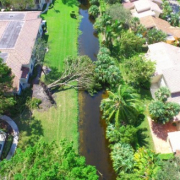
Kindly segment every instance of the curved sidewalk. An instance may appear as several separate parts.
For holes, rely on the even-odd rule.
[[[13,130],[13,143],[9,152],[6,158],[8,160],[13,156],[17,147],[19,136],[19,130],[15,122],[9,117],[5,115],[1,116],[0,115],[0,119],[1,119],[5,121],[10,125]]]

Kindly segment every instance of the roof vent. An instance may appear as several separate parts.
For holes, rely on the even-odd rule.
[[[15,17],[13,15],[9,15],[10,18]]]

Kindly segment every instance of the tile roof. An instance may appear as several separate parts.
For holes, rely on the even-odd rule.
[[[128,2],[124,3],[123,2],[123,6],[125,9],[129,9],[129,10],[134,8],[134,3]]]
[[[150,0],[138,0],[140,1],[135,1],[134,4],[136,9],[138,13],[142,13],[142,12],[151,10],[154,11],[161,13],[162,13],[162,11],[158,5]]]
[[[41,18],[38,18],[39,14],[40,16],[40,11],[29,11],[27,12],[1,12],[0,15],[0,42],[4,35],[5,34],[14,36],[13,31],[14,33],[14,31],[13,27],[10,31],[6,31],[9,23],[15,22],[19,22],[23,23],[22,28],[21,26],[20,31],[17,35],[17,38],[13,46],[7,47],[5,49],[0,47],[0,51],[3,53],[8,53],[7,57],[6,62],[8,66],[12,69],[12,73],[15,75],[13,87],[17,90],[19,89],[19,83],[22,73],[22,65],[27,65],[30,63],[31,57],[32,52],[34,45],[39,29],[41,22]],[[11,40],[11,38],[8,39]]]
[[[150,28],[155,27],[160,30],[161,30],[165,33],[171,35],[175,37],[180,38],[180,28],[176,27],[172,27],[168,22],[162,19],[150,16],[148,16],[140,18],[140,20],[141,24],[145,26],[146,28]]]

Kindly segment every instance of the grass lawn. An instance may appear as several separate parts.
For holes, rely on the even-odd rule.
[[[22,139],[20,143],[21,145],[27,141],[29,135],[30,136],[34,134],[39,135],[43,135],[44,139],[49,142],[54,140],[59,141],[65,138],[70,141],[74,141],[74,146],[77,151],[78,149],[78,96],[77,91],[72,89],[55,93],[55,99],[57,103],[57,108],[53,107],[44,112],[40,112],[37,110],[33,110],[33,119],[38,122],[38,125],[35,125],[31,128],[28,124],[28,117],[20,120],[18,124],[21,134]],[[70,17],[70,12],[75,11],[78,15],[78,6],[71,6],[71,4],[63,4],[63,0],[56,0],[53,8],[49,9],[47,13],[42,15],[42,18],[46,20],[47,24],[48,36],[44,37],[48,40],[49,50],[45,57],[45,64],[56,69],[57,71],[61,71],[63,68],[63,62],[66,57],[70,55],[73,56],[77,56],[78,50],[77,46],[79,19],[74,19]],[[38,129],[41,129],[41,134],[40,132]],[[22,122],[26,119],[27,121]]]
[[[50,66],[56,67],[58,70],[62,70],[63,66],[63,59],[70,55],[77,55],[77,44],[78,32],[79,20],[70,17],[70,11],[75,11],[77,15],[78,13],[78,7],[76,6],[71,7],[71,4],[63,4],[62,1],[64,0],[56,0],[53,8],[48,10],[47,13],[42,15],[42,18],[46,20],[47,22],[48,37],[49,53],[47,53],[45,59],[45,63],[49,65]]]

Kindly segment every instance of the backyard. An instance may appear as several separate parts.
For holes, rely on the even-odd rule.
[[[38,128],[36,124],[36,134],[43,136],[45,140],[49,142],[54,140],[59,141],[65,138],[69,140],[74,142],[74,146],[77,151],[78,147],[78,126],[77,122],[78,118],[78,104],[77,91],[72,89],[54,93],[55,99],[57,106],[43,111],[34,110],[32,114],[33,118],[29,118],[27,114],[20,117],[22,118],[15,119],[19,127],[22,139],[22,141],[20,137],[20,144],[24,144],[23,143],[28,136],[33,135],[33,132],[25,133],[28,129],[30,132],[28,125],[34,121],[38,122],[39,126]],[[75,11],[76,14],[78,14],[78,6],[73,6],[70,4],[63,3],[63,1],[55,1],[53,6],[49,9],[47,13],[43,14],[42,17],[47,23],[47,28],[48,32],[45,36],[45,38],[48,42],[49,50],[45,57],[45,64],[52,69],[52,72],[58,74],[63,68],[63,62],[66,57],[71,56],[77,56],[77,44],[78,32],[79,20],[71,17],[70,15],[71,11]]]

